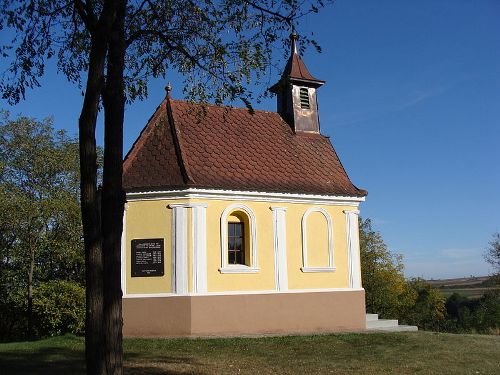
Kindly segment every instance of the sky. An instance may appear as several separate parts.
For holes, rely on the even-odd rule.
[[[358,187],[368,190],[369,194],[360,208],[362,217],[371,218],[375,229],[380,231],[390,250],[403,255],[406,275],[410,277],[447,278],[487,275],[491,270],[482,257],[493,234],[500,229],[500,0],[439,0],[337,0],[334,5],[304,19],[302,30],[313,32],[323,51],[320,55],[310,47],[302,58],[313,75],[327,83],[317,91],[322,133],[329,136],[351,179]],[[28,92],[26,100],[13,107],[0,99],[0,108],[8,109],[13,116],[20,114],[40,119],[53,115],[56,128],[62,128],[75,135],[82,100],[81,91],[70,83],[50,65],[40,87]],[[149,98],[142,102],[136,102],[126,108],[124,147],[128,150],[165,94],[165,80],[151,81]],[[173,72],[169,74],[174,97],[182,99],[182,79]],[[257,109],[275,110],[275,102],[271,99],[253,105]],[[0,73],[6,69],[6,61],[0,61]],[[98,140],[102,140],[102,123],[98,130]],[[278,80],[278,74],[269,81]]]

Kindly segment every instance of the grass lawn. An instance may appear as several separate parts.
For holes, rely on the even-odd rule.
[[[426,332],[411,332],[407,333],[367,333],[306,336],[216,339],[128,339],[124,342],[126,374],[303,374],[309,373],[329,374],[500,374],[500,336],[442,334]],[[84,343],[82,337],[64,336],[38,341],[0,344],[0,373],[4,375],[11,374],[64,374],[75,375],[84,373]]]

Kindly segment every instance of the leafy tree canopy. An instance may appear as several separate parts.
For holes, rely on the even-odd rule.
[[[497,283],[500,283],[500,233],[495,233],[492,239],[489,243],[489,247],[487,249],[485,253],[485,259],[493,268],[496,275],[495,280],[496,278]]]
[[[63,131],[55,131],[52,126],[52,119],[46,119],[41,122],[26,117],[10,120],[8,112],[2,112],[0,118],[0,304],[12,305],[16,308],[27,306],[28,320],[32,312],[33,289],[41,282],[56,279],[73,281],[83,285],[84,259],[79,203],[78,158],[78,144]],[[13,318],[22,320],[25,315],[25,310],[21,315]],[[24,303],[18,296],[24,296]]]
[[[405,308],[411,304],[415,297],[412,292],[403,274],[403,269],[402,256],[390,252],[380,233],[374,230],[370,219],[360,220],[360,243],[361,265],[363,285],[365,289],[367,311],[380,314],[384,317],[398,317]]]
[[[147,97],[147,81],[153,77],[165,77],[167,72],[177,71],[185,75],[184,91],[188,97],[202,101],[231,102],[240,98],[250,110],[253,93],[246,86],[265,81],[272,64],[274,51],[282,48],[292,28],[297,28],[303,15],[316,12],[330,0],[203,0],[199,1],[185,0],[172,1],[156,0],[36,0],[28,1],[4,0],[0,6],[0,28],[10,28],[14,39],[0,47],[0,53],[12,63],[0,80],[0,87],[3,97],[14,103],[24,98],[26,89],[38,86],[47,60],[56,57],[58,68],[71,80],[85,89],[79,124],[81,207],[86,258],[86,352],[88,373],[122,373],[120,254],[124,194],[122,184],[123,126],[125,100]],[[102,191],[97,191],[97,159],[95,135],[96,122],[100,103],[103,107],[105,128]],[[303,46],[310,43],[317,46],[314,41],[302,34]]]
[[[424,280],[420,279],[407,280],[403,273],[404,266],[401,255],[391,253],[384,241],[380,233],[373,229],[370,219],[360,220],[360,246],[361,264],[363,285],[365,290],[367,311],[380,314],[383,318],[396,318],[408,324],[416,325],[421,328],[439,330],[446,314],[445,309],[445,299],[438,290],[434,288]]]
[[[153,77],[165,77],[168,71],[177,71],[185,76],[184,92],[189,98],[220,103],[240,98],[249,105],[253,93],[248,88],[249,84],[268,83],[274,57],[288,42],[288,36],[292,28],[300,27],[301,17],[314,12],[332,0],[314,0],[305,2],[296,0],[277,1],[273,0],[213,0],[191,1],[136,0],[127,2],[124,22],[125,46],[127,53],[125,72],[126,95],[129,100],[147,97],[147,81]],[[0,10],[0,28],[9,28],[15,31],[13,39],[1,47],[0,51],[4,58],[10,58],[11,64],[0,85],[4,97],[14,103],[24,98],[26,90],[40,85],[39,79],[44,73],[47,60],[53,58],[57,60],[58,69],[65,74],[69,81],[82,85],[82,74],[88,70],[89,64],[88,58],[92,43],[90,35],[101,26],[99,16],[108,2],[89,0],[33,0],[29,1],[3,0]],[[301,49],[310,43],[320,52],[320,48],[311,35],[301,35]]]

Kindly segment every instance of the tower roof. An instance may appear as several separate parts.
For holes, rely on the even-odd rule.
[[[298,53],[297,48],[297,41],[298,37],[296,33],[292,33],[290,36],[291,44],[291,53],[283,72],[280,81],[271,87],[270,91],[275,93],[281,89],[282,83],[289,80],[315,87],[319,87],[325,83],[326,81],[315,78],[309,71],[304,62]]]

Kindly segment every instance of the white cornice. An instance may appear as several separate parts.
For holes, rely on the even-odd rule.
[[[260,290],[238,291],[222,291],[216,292],[194,293],[188,293],[183,296],[209,296],[232,295],[253,295],[284,294],[293,294],[316,293],[346,292],[360,292],[365,290],[362,288],[326,288],[324,289],[292,289],[283,291],[269,290]],[[142,298],[175,297],[179,297],[179,295],[174,293],[154,293],[150,294],[124,294],[122,298]]]
[[[181,190],[163,190],[143,192],[131,192],[127,193],[127,201],[144,200],[166,200],[189,199],[233,200],[238,201],[245,200],[249,200],[265,202],[277,202],[300,203],[327,205],[345,205],[357,207],[359,203],[365,201],[365,197],[341,196],[336,196],[309,194],[287,193],[276,193],[252,191],[225,190],[221,189],[207,189],[190,188]]]

